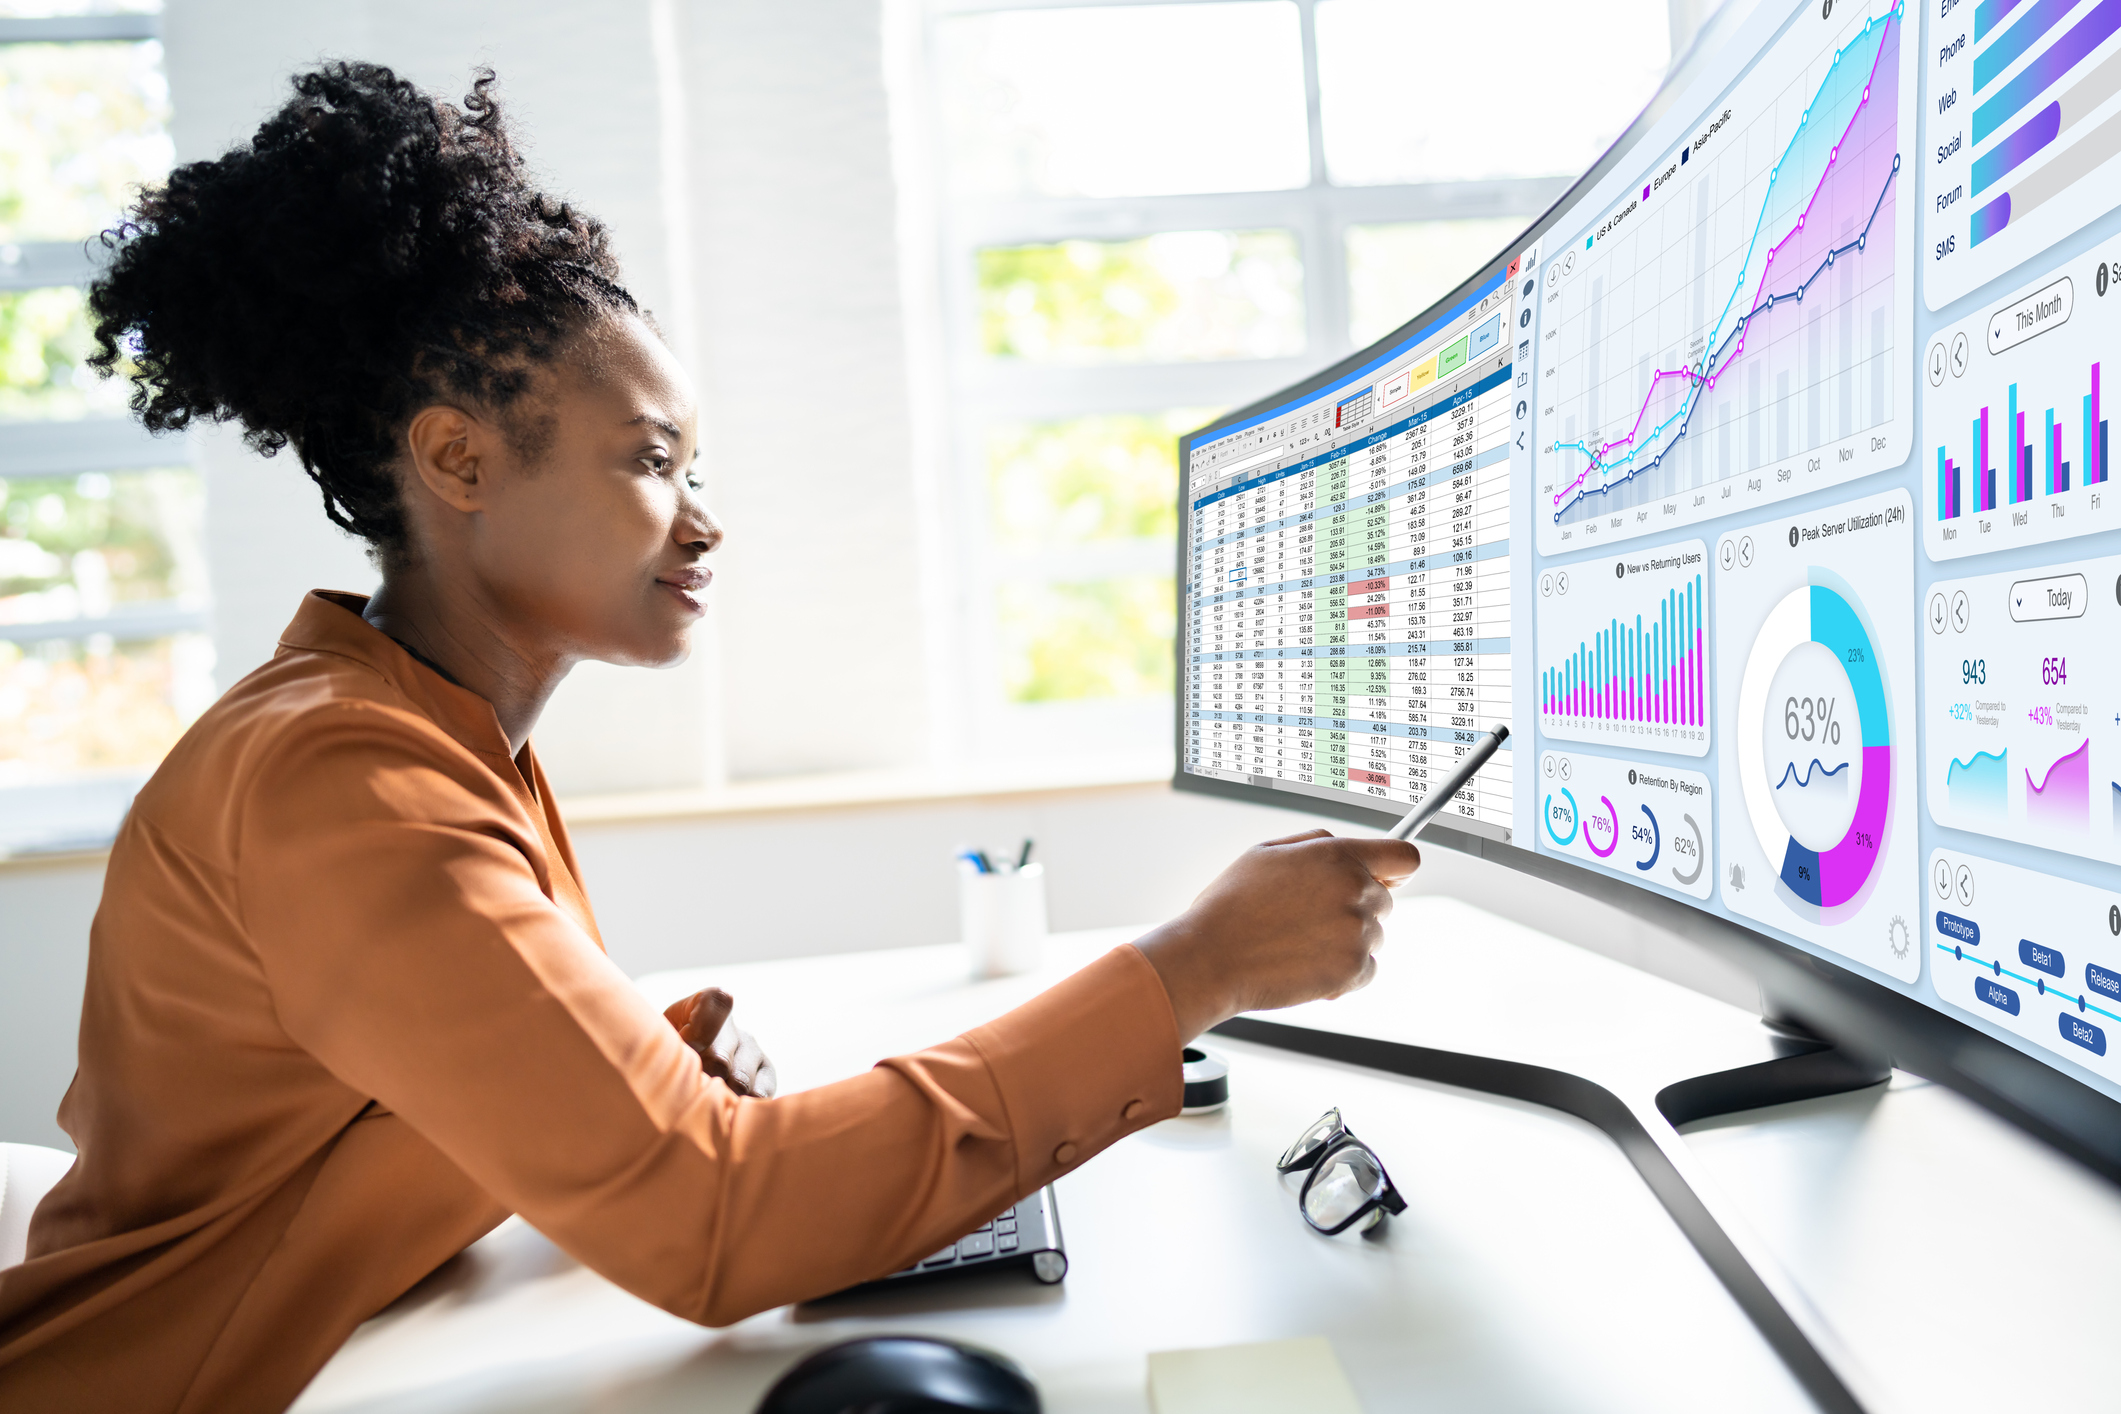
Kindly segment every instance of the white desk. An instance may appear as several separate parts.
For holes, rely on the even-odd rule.
[[[926,1289],[767,1312],[721,1332],[690,1326],[618,1291],[514,1220],[356,1335],[296,1404],[297,1411],[750,1411],[765,1388],[806,1350],[864,1333],[917,1330],[1003,1349],[1031,1370],[1051,1411],[1146,1411],[1145,1358],[1149,1351],[1315,1334],[1328,1335],[1367,1410],[1803,1410],[1813,1405],[1611,1142],[1588,1124],[1536,1107],[1211,1038],[1231,1064],[1232,1104],[1224,1115],[1170,1121],[1121,1142],[1058,1185],[1071,1274],[1057,1289],[1004,1273]],[[1654,1042],[1757,1059],[1758,1024],[1747,1015],[1446,899],[1406,899],[1397,914],[1379,983],[1362,996],[1289,1014],[1291,1019],[1495,1054],[1623,1075]],[[1129,935],[1116,930],[1053,939],[1044,976],[972,984],[957,948],[939,947],[735,967],[643,979],[657,1001],[714,982],[730,989],[775,1058],[787,1090],[818,1084],[978,1024]],[[1272,1158],[1330,1103],[1384,1156],[1410,1207],[1379,1239],[1320,1239],[1302,1224]],[[1704,1126],[1702,1169],[1764,1205],[1764,1241],[1834,1212],[1833,1146],[1815,1138],[1777,1147],[1773,1121]],[[1907,1408],[2001,1408],[1944,1377],[1909,1387],[1890,1359],[1867,1368],[1920,1394]],[[1978,1134],[1987,1150],[2033,1151],[2033,1173],[2067,1167],[1993,1124]],[[1873,1291],[1861,1278],[1823,1285],[1816,1304],[1830,1318]],[[1952,1301],[1949,1259],[1926,1266],[1917,1302]],[[2121,1202],[2085,1179],[2067,1197],[2121,1222]],[[2103,1341],[2076,1346],[2088,1381],[2100,1372]],[[1863,1249],[1863,1262],[1892,1264],[1895,1251],[1882,1239]],[[1969,1240],[1949,1225],[1929,1238],[1943,1249]],[[1866,1091],[1872,1117],[1901,1098]],[[1855,1319],[1848,1338],[1869,1340],[1881,1327]]]

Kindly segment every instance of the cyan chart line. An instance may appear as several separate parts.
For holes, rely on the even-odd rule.
[[[1703,377],[1692,370],[1660,371],[1653,380],[1652,393],[1657,379],[1669,376],[1687,376],[1693,385],[1685,409],[1654,429],[1643,440],[1645,445],[1662,437],[1666,430],[1678,424],[1667,445],[1647,462],[1594,488],[1581,485],[1601,465],[1594,460],[1569,488],[1557,494],[1557,501],[1581,487],[1580,493],[1554,511],[1553,519],[1558,524],[1571,508],[1594,495],[1602,495],[1624,486],[1637,477],[1655,471],[1666,457],[1676,451],[1689,430],[1693,414],[1701,406],[1702,396],[1738,359],[1734,353],[1730,364],[1719,367],[1714,375]],[[1816,269],[1792,291],[1770,296],[1746,313],[1726,336],[1722,346],[1704,358],[1704,367],[1714,366],[1727,345],[1742,338],[1752,319],[1785,302],[1800,301],[1810,286],[1828,270],[1839,256],[1862,248],[1898,173],[1901,159],[1897,156],[1863,229],[1850,241],[1827,252]],[[1556,443],[1553,450],[1575,449],[1593,456],[1586,443]],[[1630,437],[1608,445],[1606,451],[1634,440]],[[1621,463],[1633,458],[1632,452]]]
[[[2060,988],[2047,986],[2044,978],[2027,977],[2001,966],[2000,962],[1976,957],[1968,958],[1960,946],[1937,943],[1937,949],[1962,961],[1970,961],[1983,971],[2013,979],[2024,985],[2034,986],[2041,995],[2051,995],[2077,1004],[2080,1010],[2094,1011],[2117,1022],[2121,1022],[2121,1015],[2089,1002],[2088,997],[2081,994],[2074,995]]]
[[[1812,274],[1792,292],[1767,296],[1744,314],[1719,343],[1714,336],[1723,327],[1744,288],[1743,276],[1731,292],[1713,328],[1699,368],[1657,370],[1628,435],[1593,451],[1588,442],[1555,442],[1550,451],[1576,450],[1582,452],[1590,463],[1569,486],[1554,494],[1554,520],[1558,523],[1571,505],[1626,484],[1637,475],[1654,470],[1684,436],[1702,397],[1743,352],[1743,336],[1752,319],[1780,303],[1802,298],[1804,291],[1841,255],[1862,248],[1901,166],[1898,153],[1863,230],[1850,242],[1828,251]],[[1888,45],[1882,32],[1864,92],[1795,226],[1767,255],[1770,265],[1777,250],[1801,231],[1826,182],[1832,178],[1842,148],[1867,105]],[[1686,406],[1637,442],[1637,436],[1661,381],[1669,377],[1685,378],[1689,384]],[[1741,269],[1748,269],[1774,198],[1774,185],[1780,170],[1806,132],[1810,106],[1775,166]],[[1657,441],[1676,424],[1672,441],[1649,462],[1595,488],[1583,486],[1592,472],[1631,462],[1644,446]],[[1840,49],[1811,102],[1815,105],[1830,83],[1842,60],[1861,40]],[[1904,6],[1898,5],[1877,24],[1892,25],[1900,19]],[[1604,460],[1606,454],[1620,447],[1631,447],[1627,455],[1611,463]],[[1729,364],[1718,365],[1723,352],[1735,339],[1739,342]]]

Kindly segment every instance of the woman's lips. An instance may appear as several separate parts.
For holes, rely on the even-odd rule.
[[[713,576],[712,571],[704,568],[693,568],[660,577],[658,581],[695,614],[705,613],[705,605],[697,595],[711,583]]]

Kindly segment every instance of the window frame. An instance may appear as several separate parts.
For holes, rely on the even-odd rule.
[[[1010,704],[1002,694],[995,590],[1005,580],[1064,581],[1128,572],[1172,573],[1172,545],[1134,542],[1026,557],[1003,557],[992,544],[985,443],[989,425],[1245,404],[1342,360],[1356,348],[1349,335],[1348,231],[1358,225],[1487,218],[1533,220],[1567,190],[1575,176],[1337,187],[1328,177],[1321,109],[1315,0],[1293,0],[1300,26],[1309,162],[1308,183],[1287,190],[1120,198],[979,197],[959,191],[953,180],[940,90],[942,26],[954,19],[996,12],[1213,3],[1218,0],[919,0],[919,112],[905,116],[921,137],[930,183],[933,287],[938,320],[941,513],[935,522],[949,550],[945,573],[953,576],[954,622],[936,627],[950,642],[937,661],[951,666],[934,690],[956,727],[949,735],[954,755],[1027,755],[1035,741],[1072,740],[1087,752],[1161,739],[1168,727],[1171,700]],[[983,247],[1077,240],[1119,241],[1176,231],[1285,229],[1294,235],[1303,268],[1305,351],[1294,357],[1078,367],[992,359],[981,352],[975,254]],[[1693,28],[1676,2],[1671,12],[1675,56]]]
[[[0,481],[199,467],[189,438],[153,437],[130,415],[103,414],[77,418],[0,422]],[[210,632],[211,606],[165,601],[115,606],[107,614],[20,624],[0,623],[0,641],[24,647],[42,642],[103,637],[122,642]],[[0,243],[0,292],[10,293],[65,286],[85,288],[98,274],[106,255],[92,236],[79,240]],[[41,18],[0,18],[0,45],[159,41],[163,36],[162,16],[158,11]],[[0,788],[0,794],[44,798],[67,782],[55,781]],[[112,773],[98,770],[79,777],[79,784],[92,793],[107,794]],[[115,773],[124,776],[143,774],[134,770]]]

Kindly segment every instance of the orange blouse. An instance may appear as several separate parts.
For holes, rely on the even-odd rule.
[[[529,747],[514,759],[489,704],[430,670],[361,618],[358,595],[308,595],[273,660],[234,686],[186,735],[138,797],[114,846],[93,932],[76,1076],[58,1115],[81,1157],[34,1213],[27,1262],[0,1273],[0,1408],[81,1411],[267,1411],[283,1409],[359,1323],[514,1211],[587,1266],[673,1314],[716,1325],[890,1272],[933,1250],[1133,1130],[1178,1112],[1181,1089],[1175,1019],[1153,967],[1126,946],[996,1022],[840,1083],[771,1100],[741,1099],[716,1079],[603,953],[563,824]]]

